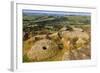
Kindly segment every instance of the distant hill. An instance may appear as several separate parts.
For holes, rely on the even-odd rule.
[[[66,16],[64,15],[71,16],[90,16],[91,14],[87,12],[71,12],[59,11],[51,11],[39,10],[25,10],[27,9],[23,10],[23,14],[26,15],[30,16],[35,15],[52,15],[56,16],[54,15],[59,16]]]

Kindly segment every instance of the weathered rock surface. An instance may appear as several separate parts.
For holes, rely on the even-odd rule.
[[[79,28],[73,30],[73,31],[64,30],[66,28],[62,29],[65,31],[61,31],[60,33],[58,32],[52,33],[54,34],[46,35],[38,35],[33,37],[34,42],[31,47],[27,53],[27,58],[28,56],[29,60],[33,62],[34,61],[54,61],[69,60],[75,60],[90,59],[91,57],[90,41],[90,38],[88,34],[80,29],[77,29]],[[60,35],[60,39],[59,37]],[[63,42],[62,40],[63,38]]]
[[[54,42],[50,40],[46,39],[41,39],[43,40],[40,40],[34,43],[34,44],[30,50],[27,54],[27,55],[29,58],[30,59],[39,61],[44,60],[45,60],[54,56],[58,54],[57,53],[61,50],[57,47],[59,46]]]

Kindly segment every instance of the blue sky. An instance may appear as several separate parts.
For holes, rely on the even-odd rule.
[[[29,10],[23,9],[23,13],[28,14],[35,15],[39,14],[40,15],[62,15],[60,16],[69,15],[75,15],[78,16],[76,15],[81,16],[90,16],[91,14],[92,13],[84,12],[69,12],[57,11],[52,11],[40,10]]]

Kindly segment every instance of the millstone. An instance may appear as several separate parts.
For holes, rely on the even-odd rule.
[[[28,58],[32,60],[37,61],[45,60],[54,56],[58,54],[57,53],[61,50],[59,49],[57,44],[51,40],[45,39],[41,39],[43,40],[40,40],[34,43],[32,47],[28,53],[27,54]]]

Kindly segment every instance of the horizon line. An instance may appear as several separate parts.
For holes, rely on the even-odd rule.
[[[28,14],[34,14],[32,15],[36,14],[40,14],[53,15],[77,15],[86,16],[90,16],[92,14],[88,12],[76,12],[64,11],[55,11],[43,10],[33,10],[23,9],[22,12]]]

